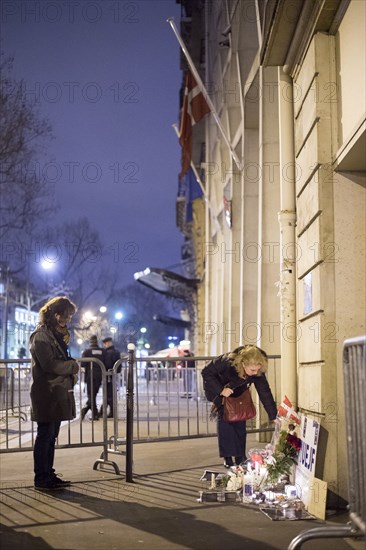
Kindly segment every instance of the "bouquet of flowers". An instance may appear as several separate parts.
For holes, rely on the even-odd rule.
[[[290,401],[286,395],[278,408],[278,413],[277,418],[281,421],[275,425],[275,432],[273,436],[271,444],[267,445],[267,455],[265,461],[267,472],[266,481],[274,486],[281,476],[290,475],[293,465],[297,463],[298,454],[301,448],[301,440],[296,436],[295,426],[300,423],[300,418]],[[288,427],[287,431],[279,427],[284,423],[288,423]]]
[[[298,454],[301,448],[301,441],[294,432],[290,433],[284,430],[281,430],[278,441],[273,450],[266,459],[267,469],[267,482],[274,485],[282,475],[289,475],[292,467],[297,461]]]

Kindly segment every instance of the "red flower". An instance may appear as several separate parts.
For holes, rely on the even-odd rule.
[[[297,451],[300,451],[301,447],[301,441],[298,437],[294,435],[288,434],[287,436],[287,440],[288,444],[292,447]]]

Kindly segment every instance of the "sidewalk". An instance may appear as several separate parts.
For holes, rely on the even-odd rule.
[[[55,464],[58,472],[74,483],[68,488],[50,495],[33,490],[33,461],[31,452],[1,454],[1,550],[44,550],[48,549],[79,550],[133,550],[137,549],[156,550],[179,550],[183,549],[204,550],[269,550],[274,549],[285,550],[292,539],[303,530],[325,524],[321,521],[271,521],[254,505],[222,503],[197,503],[201,475],[206,468],[222,468],[217,456],[217,438],[134,444],[134,483],[125,483],[125,456],[114,457],[123,474],[117,477],[112,470],[93,470],[93,465],[103,449],[97,447],[62,449],[57,450]],[[364,542],[338,539],[318,539],[304,543],[303,550],[347,550],[364,548]],[[347,523],[348,515],[342,514],[326,524]],[[255,445],[255,440],[248,440],[248,448]]]

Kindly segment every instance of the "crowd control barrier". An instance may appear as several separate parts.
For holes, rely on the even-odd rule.
[[[343,371],[345,402],[345,409],[347,436],[348,464],[349,506],[350,512],[349,516],[350,522],[344,526],[332,526],[316,528],[304,531],[291,541],[288,550],[298,550],[305,541],[321,538],[354,538],[365,537],[366,515],[366,494],[365,490],[366,484],[366,420],[366,336],[344,340],[343,350]]]
[[[113,434],[109,441],[108,453],[111,455],[126,454],[126,481],[132,481],[132,445],[137,443],[201,437],[216,436],[216,422],[210,419],[211,403],[205,399],[200,371],[214,357],[210,356],[195,356],[188,359],[180,357],[135,357],[134,344],[129,344],[128,361],[118,360],[113,367],[113,395],[118,397],[118,385],[126,388],[125,400],[115,399],[113,405]],[[260,433],[273,432],[273,427],[268,422],[268,418],[262,407],[258,407],[257,417],[247,422],[247,433]],[[276,401],[280,401],[277,362],[281,356],[269,356],[269,366],[267,376]],[[120,473],[117,464],[108,458],[108,463],[113,465],[115,472]],[[252,398],[257,399],[255,390]],[[98,464],[103,465],[102,457]],[[195,366],[189,369],[188,364]]]
[[[30,359],[0,359],[0,453],[32,450],[36,433],[36,424],[31,421],[31,413],[30,390],[32,381],[30,363]],[[80,413],[83,404],[87,399],[86,386],[84,382],[84,371],[80,368],[78,378],[78,382],[74,387],[74,394],[77,412],[76,420],[62,422],[60,433],[57,443],[57,448],[62,448],[82,446],[101,446],[106,449],[108,440],[106,426],[107,419],[103,417],[99,429],[94,421],[82,423]],[[104,402],[106,391],[106,386],[108,374],[103,363],[97,359],[87,358],[76,359],[81,366],[92,362],[91,369],[98,368],[102,370],[102,380],[100,401]]]
[[[106,370],[104,364],[95,358],[76,358],[80,366],[78,383],[73,387],[76,406],[76,419],[63,422],[55,448],[102,447],[102,452],[94,462],[93,469],[112,469],[117,474],[121,474],[117,461],[118,455],[126,456],[126,478],[132,481],[132,454],[133,444],[138,443],[216,436],[216,422],[210,420],[211,403],[205,399],[200,371],[214,357],[208,356],[189,357],[189,363],[195,367],[190,369],[182,357],[171,357],[137,358],[130,343],[127,357],[118,360],[112,370]],[[26,451],[32,451],[36,434],[36,424],[30,420],[30,393],[31,379],[30,360],[0,360],[0,394],[1,414],[0,453]],[[84,376],[84,367],[89,363],[92,369],[101,369],[102,383],[97,396],[98,410],[103,410],[98,421],[90,411],[83,420],[81,412],[88,398]],[[276,401],[280,402],[278,366],[279,356],[270,356],[267,376]],[[274,431],[260,407],[257,418],[247,423],[247,433],[264,433]],[[112,393],[112,407],[108,408],[107,395]],[[91,374],[91,383],[95,380]]]
[[[22,420],[27,420],[27,413],[30,403],[30,398],[29,391],[31,378],[30,359],[22,359],[20,360],[0,360],[0,418],[3,419],[10,416]]]

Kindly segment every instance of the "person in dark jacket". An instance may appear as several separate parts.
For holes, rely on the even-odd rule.
[[[99,416],[97,407],[96,398],[102,383],[102,372],[100,366],[95,362],[88,363],[84,363],[85,373],[85,381],[87,388],[88,399],[81,411],[81,419],[84,420],[85,416],[89,409],[92,411],[92,416],[93,420],[99,420]],[[92,335],[89,339],[89,348],[82,353],[82,358],[94,358],[98,359],[104,363],[104,349],[98,346],[98,340],[96,335]]]
[[[34,446],[34,478],[35,490],[48,491],[61,488],[70,485],[69,481],[63,480],[57,476],[53,467],[55,450],[55,443],[59,433],[61,422],[75,418],[75,403],[73,391],[73,387],[76,382],[79,369],[78,363],[70,356],[68,345],[70,337],[67,325],[76,310],[76,306],[65,296],[52,298],[39,310],[39,324],[30,337],[30,350],[32,361],[31,409],[31,419],[37,423],[37,434]]]
[[[236,348],[233,352],[221,355],[209,363],[202,371],[203,382],[206,398],[213,403],[213,408],[217,414],[217,424],[219,456],[224,458],[224,466],[229,468],[235,464],[238,465],[245,460],[246,440],[246,421],[229,422],[223,421],[223,412],[222,397],[238,396],[249,389],[250,385],[254,385],[261,401],[271,421],[275,421],[277,414],[277,408],[265,375],[268,363],[267,354],[257,346],[247,345]]]
[[[107,371],[112,370],[114,365],[116,361],[120,359],[120,352],[114,347],[112,337],[107,337],[102,340],[105,350],[104,360],[105,366]],[[107,418],[113,418],[113,393],[112,378],[107,376],[107,405],[109,408]],[[100,413],[102,416],[103,412],[103,408],[101,408]]]
[[[195,364],[195,361],[189,360],[185,360],[182,365],[183,368],[182,371],[184,386],[184,394],[180,397],[186,397],[191,398],[194,391]],[[184,349],[184,358],[193,357],[193,354],[188,349]]]

